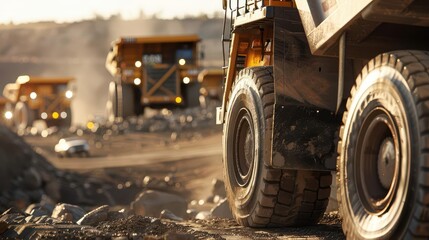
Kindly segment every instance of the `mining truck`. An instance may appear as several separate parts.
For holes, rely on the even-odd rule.
[[[120,120],[132,116],[136,116],[144,113],[144,107],[161,108],[193,107],[199,105],[199,85],[197,80],[198,70],[198,50],[197,45],[200,39],[197,35],[184,35],[182,36],[164,36],[142,37],[123,37],[113,42],[106,60],[106,67],[113,77],[109,85],[108,100],[106,107],[108,117],[110,121]]]
[[[223,0],[225,19],[223,38],[225,46],[229,47],[228,63],[225,67],[226,77],[222,105],[217,110],[217,122],[223,125],[223,155],[224,173],[228,199],[235,219],[242,225],[256,227],[311,225],[317,223],[324,213],[327,206],[332,184],[331,171],[336,171],[336,191],[343,231],[348,239],[429,239],[429,233],[429,10],[429,2],[422,0],[282,0]]]
[[[34,121],[39,120],[44,120],[48,127],[53,126],[68,128],[71,124],[72,114],[70,104],[74,94],[72,87],[72,82],[74,82],[74,78],[68,77],[39,77],[23,75],[18,77],[15,83],[10,83],[5,86],[3,90],[3,96],[7,99],[4,116],[16,130],[21,131],[32,126]]]
[[[199,72],[198,77],[198,81],[200,85],[200,103],[204,102],[206,106],[210,102],[218,102],[222,100],[223,94],[224,73],[222,69],[214,68],[208,68]],[[201,101],[201,98],[203,98],[203,101]]]

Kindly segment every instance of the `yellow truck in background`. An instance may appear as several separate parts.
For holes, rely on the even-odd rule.
[[[36,77],[23,75],[18,77],[15,83],[9,83],[4,87],[3,94],[6,99],[4,103],[4,111],[3,116],[8,125],[20,131],[32,126],[35,120],[44,120],[48,126],[69,127],[71,124],[72,114],[70,104],[74,94],[71,85],[75,78],[67,77]]]
[[[223,94],[224,72],[221,68],[209,68],[201,71],[198,75],[198,81],[200,84],[200,103],[204,103],[206,106],[210,101],[214,102],[218,102],[222,101]]]
[[[113,42],[106,60],[106,68],[114,78],[110,83],[109,88],[108,101],[106,105],[107,114],[110,121],[120,120],[130,116],[136,116],[143,113],[145,107],[160,108],[193,107],[199,105],[199,85],[197,80],[197,76],[199,72],[198,66],[198,52],[197,45],[200,39],[197,35],[187,35],[185,36],[166,36],[144,37],[123,37]]]

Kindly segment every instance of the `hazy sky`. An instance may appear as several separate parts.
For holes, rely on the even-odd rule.
[[[155,14],[160,18],[182,17],[188,15],[197,15],[204,13],[211,15],[217,11],[222,11],[221,0],[156,0],[152,1],[148,0],[0,0],[0,23],[22,23],[38,21],[45,21],[68,22],[92,18],[96,15],[107,17],[113,14],[120,13],[124,19],[130,19],[138,17],[141,11],[150,16]]]

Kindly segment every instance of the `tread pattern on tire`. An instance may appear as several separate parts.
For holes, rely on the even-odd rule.
[[[327,207],[331,190],[332,177],[330,172],[316,171],[289,170],[274,169],[264,165],[263,181],[256,206],[249,217],[236,219],[241,225],[255,227],[269,227],[309,225],[317,223],[323,215]],[[265,123],[265,130],[271,132],[273,128],[273,118],[275,97],[274,88],[273,71],[272,66],[265,66],[263,67],[252,67],[243,69],[239,74],[231,89],[231,92],[243,76],[250,76],[255,82],[262,100]],[[272,139],[264,141],[264,151],[271,151]]]
[[[339,135],[338,150],[338,164],[340,160],[342,137],[347,118],[348,112],[351,106],[351,102],[366,75],[374,69],[378,67],[387,65],[396,69],[405,79],[407,83],[414,100],[414,104],[416,107],[419,124],[421,144],[420,149],[421,157],[417,171],[419,174],[418,186],[410,186],[417,187],[416,194],[418,201],[413,204],[416,204],[414,212],[405,237],[407,239],[427,239],[429,236],[429,52],[419,51],[395,51],[382,54],[373,59],[366,65],[357,79],[355,84],[352,88],[351,93],[346,105],[346,110],[343,115],[342,124]],[[347,219],[343,219],[343,230],[346,236],[351,239],[354,239],[352,228],[354,224],[348,223]],[[340,184],[337,184],[337,196],[340,213],[342,216]],[[337,170],[337,182],[340,182],[340,174]]]

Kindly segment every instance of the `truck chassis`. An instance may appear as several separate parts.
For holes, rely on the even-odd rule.
[[[225,179],[229,202],[234,216],[240,224],[253,227],[276,226],[297,226],[317,223],[327,207],[332,179],[330,171],[337,170],[337,191],[340,213],[343,219],[343,230],[349,239],[429,238],[426,213],[429,209],[425,196],[429,194],[428,167],[426,159],[428,123],[426,117],[429,111],[427,107],[429,79],[429,55],[428,51],[429,4],[423,1],[337,0],[302,0],[290,1],[232,0],[224,1],[225,17],[230,13],[231,31],[224,31],[224,40],[229,43],[229,55],[222,107],[217,110],[217,122],[224,125],[223,139]]]

